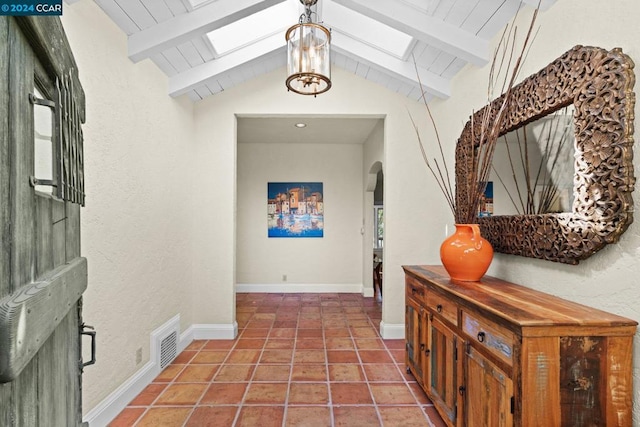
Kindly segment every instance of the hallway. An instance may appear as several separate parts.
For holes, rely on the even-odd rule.
[[[405,372],[403,340],[382,340],[377,331],[381,316],[381,303],[372,298],[365,298],[358,294],[237,294],[238,338],[232,341],[194,341],[109,425],[114,427],[133,426],[241,426],[280,427],[284,426],[333,427],[383,426],[388,427],[434,426],[439,427],[444,425],[430,402],[411,375]]]

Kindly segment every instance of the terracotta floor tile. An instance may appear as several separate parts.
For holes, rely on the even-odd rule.
[[[276,364],[291,363],[293,352],[291,349],[280,349],[274,350],[268,349],[270,350],[264,350],[260,358],[260,364]]]
[[[365,381],[365,377],[359,364],[330,364],[329,367],[329,377],[330,381],[335,382],[356,382]]]
[[[393,405],[416,404],[418,403],[406,384],[402,383],[373,383],[369,385],[375,401],[378,405]]]
[[[269,339],[276,338],[295,338],[296,334],[296,329],[286,329],[282,328],[284,329],[272,329],[269,335]]]
[[[291,339],[275,339],[269,338],[267,342],[266,341],[265,349],[293,349],[295,345],[295,340]]]
[[[315,364],[320,363],[325,363],[325,350],[295,350],[294,355],[294,364],[301,363],[311,363]]]
[[[201,350],[207,342],[207,340],[193,340],[185,349],[185,351],[195,350]]]
[[[288,386],[286,383],[250,383],[248,392],[245,397],[245,403],[250,404],[261,404],[282,405],[285,403]]]
[[[331,318],[326,318],[322,320],[322,324],[325,329],[343,328],[347,328],[347,322],[343,319],[338,319],[334,318],[334,316],[329,317]]]
[[[279,329],[284,328],[289,329],[293,329],[297,328],[298,324],[298,322],[294,320],[278,320],[276,321],[275,321],[272,327],[274,329],[278,328]]]
[[[385,339],[384,342],[387,348],[390,349],[404,350],[406,345],[405,340],[399,339]]]
[[[393,363],[394,361],[390,356],[386,350],[359,350],[358,352],[363,364],[368,363]]]
[[[291,381],[327,381],[327,372],[326,368],[324,364],[296,364],[298,365],[293,365],[293,369],[291,377]]]
[[[322,328],[322,320],[311,320],[307,319],[299,319],[297,327],[300,329],[318,329]]]
[[[316,329],[297,329],[297,335],[296,335],[298,339],[313,338],[322,338],[323,336],[323,330],[320,328]]]
[[[296,341],[296,349],[323,349],[325,348],[325,344],[323,339],[314,339],[310,338],[308,339],[300,339]]]
[[[156,400],[155,405],[195,405],[203,394],[207,387],[207,384],[173,384],[168,386]]]
[[[381,339],[359,338],[354,339],[357,349],[366,349],[377,350],[386,349],[384,343]]]
[[[378,337],[378,332],[377,334],[376,330],[371,327],[353,327],[355,328],[350,328],[351,334],[354,338],[373,338]]]
[[[140,420],[136,425],[136,427],[178,427],[182,426],[192,410],[192,408],[151,408]]]
[[[185,365],[168,365],[154,380],[154,382],[170,382],[184,369]]]
[[[265,338],[269,335],[270,329],[264,328],[262,329],[246,329],[242,332],[241,337],[242,338]]]
[[[426,394],[419,384],[415,382],[411,382],[407,384],[412,391],[416,399],[419,404],[428,405],[432,404],[432,401],[428,398]]]
[[[231,364],[246,364],[257,363],[260,356],[261,350],[233,350],[227,358],[226,363]]]
[[[253,375],[252,381],[289,381],[290,373],[291,370],[290,365],[273,365],[267,364],[265,365],[258,365],[255,370],[254,377]]]
[[[225,382],[248,381],[250,379],[256,365],[223,365],[219,370],[214,379],[215,382]]]
[[[235,426],[238,427],[281,427],[284,415],[284,406],[245,406],[240,411],[238,420]]]
[[[223,362],[229,353],[228,351],[204,350],[202,350],[192,359],[191,364],[218,364]]]
[[[185,350],[176,357],[172,362],[172,364],[186,364],[190,362],[193,357],[197,354],[197,351],[189,351]]]
[[[378,415],[374,406],[347,406],[345,407],[334,407],[333,411],[334,419],[334,427],[369,427],[381,425],[379,419]]]
[[[128,427],[133,426],[137,419],[145,412],[146,408],[125,408],[107,427]]]
[[[331,337],[326,339],[326,348],[330,350],[351,350],[355,348],[353,342],[351,338],[341,337]]]
[[[404,364],[405,362],[406,356],[406,352],[403,348],[403,350],[389,350],[394,361],[398,364]]]
[[[150,406],[153,402],[159,395],[167,386],[167,383],[151,383],[135,398],[129,403],[129,406]]]
[[[350,332],[348,328],[332,328],[330,329],[324,329],[324,332],[325,338],[334,337],[349,337],[351,336]]]
[[[196,407],[193,413],[188,420],[185,426],[188,427],[232,427],[238,407],[234,406],[199,406],[201,407]]]
[[[404,340],[381,340],[378,330],[381,319],[381,300],[356,294],[332,294],[237,293],[236,316],[240,335],[234,340],[195,340],[148,386],[131,403],[112,423],[113,427],[140,425],[144,426],[233,427],[305,427],[357,427],[429,425],[429,416],[434,427],[445,427],[432,404],[411,375],[406,373]]]
[[[236,344],[235,349],[261,349],[265,346],[266,339],[256,338],[247,338],[243,339],[239,339]]]
[[[327,404],[329,400],[327,385],[326,383],[291,383],[289,390],[288,404]]]
[[[364,364],[363,367],[368,381],[373,382],[381,382],[385,381],[400,382],[404,380],[404,378],[398,368],[396,364],[390,363],[392,364]]]
[[[247,383],[212,383],[206,391],[199,404],[202,405],[216,405],[229,404],[234,405],[241,404],[247,387]]]
[[[332,364],[333,363],[354,363],[358,364],[359,362],[358,354],[354,351],[350,350],[328,350],[327,355],[328,363]]]
[[[183,383],[200,382],[209,382],[213,377],[220,365],[209,365],[197,364],[195,365],[189,365],[176,377],[175,382]]]
[[[425,406],[427,407],[423,407],[428,419],[430,420],[433,426],[434,427],[446,427],[445,423],[440,416],[434,406]]]
[[[273,321],[274,320],[250,320],[246,326],[247,329],[268,329],[272,327]]]
[[[368,387],[366,383],[341,383],[335,382],[330,384],[331,398],[333,405],[348,404],[360,404],[369,405],[373,403]]]
[[[289,407],[287,410],[285,425],[287,427],[332,427],[330,411],[328,407],[308,407],[300,406],[298,407]]]
[[[233,346],[235,344],[235,340],[210,340],[204,345],[203,349],[210,350],[230,350]]]
[[[394,406],[386,407],[378,407],[383,423],[385,427],[431,427],[424,413],[420,407],[416,406]]]

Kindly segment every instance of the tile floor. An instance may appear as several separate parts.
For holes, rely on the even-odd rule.
[[[444,425],[431,403],[410,374],[406,374],[404,360],[404,340],[382,340],[378,333],[381,316],[381,303],[373,298],[364,298],[358,294],[237,294],[238,339],[222,341],[194,341],[142,392],[123,411],[109,426],[115,427],[130,426],[237,426],[261,427],[306,426],[310,427],[429,426],[440,427]]]

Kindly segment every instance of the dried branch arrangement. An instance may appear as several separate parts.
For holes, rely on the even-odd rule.
[[[456,195],[451,184],[451,179],[444,154],[443,147],[436,125],[424,92],[422,98],[428,117],[435,131],[435,137],[439,150],[440,158],[430,157],[426,148],[414,119],[409,112],[424,162],[436,181],[445,198],[457,224],[478,223],[478,212],[492,167],[492,161],[496,143],[500,135],[501,123],[504,118],[511,100],[511,90],[514,86],[531,41],[533,37],[533,30],[539,9],[535,9],[526,36],[517,57],[513,57],[516,53],[517,27],[513,24],[507,26],[503,32],[493,56],[490,69],[487,96],[489,102],[494,98],[493,94],[498,87],[502,94],[497,110],[485,109],[480,119],[480,126],[472,125],[472,129],[476,130],[472,136],[476,149],[470,151],[471,159],[467,159],[472,166],[470,172],[478,184],[475,188],[470,189],[465,200],[456,200]],[[414,58],[419,83],[422,88],[416,62]],[[474,120],[475,113],[470,117]],[[461,208],[460,203],[465,205]]]

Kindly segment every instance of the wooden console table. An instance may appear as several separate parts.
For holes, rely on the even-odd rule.
[[[637,322],[492,277],[486,276],[479,282],[452,281],[442,266],[404,266],[406,285],[406,364],[449,426],[632,426],[632,348]]]

